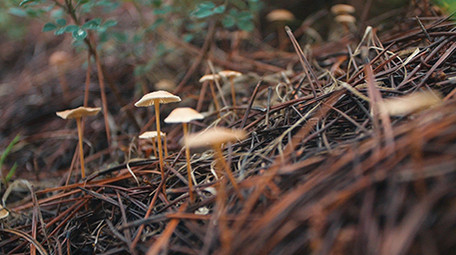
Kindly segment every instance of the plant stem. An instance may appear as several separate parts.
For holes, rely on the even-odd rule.
[[[234,84],[234,77],[230,77],[229,79],[231,88],[232,99],[233,105],[232,105],[234,109],[236,106],[236,96]],[[234,111],[235,113],[235,108]]]
[[[210,88],[211,92],[214,102],[216,110],[218,115],[220,116],[220,106],[217,100],[217,98],[213,84],[213,81],[209,81]]]
[[[82,131],[81,118],[76,118],[77,127],[78,133],[79,146],[80,162],[81,174],[81,178],[85,178],[85,169],[84,162],[83,147],[83,136]]]
[[[160,120],[159,104],[159,100],[157,99],[155,100],[154,101],[155,111],[156,119],[157,139],[158,149],[159,159],[159,163],[161,174],[161,178],[164,179],[163,159],[163,155],[162,148],[161,139]],[[163,179],[164,184],[163,185],[163,191],[167,190],[166,189],[165,182]]]

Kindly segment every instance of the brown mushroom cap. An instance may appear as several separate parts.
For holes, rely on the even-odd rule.
[[[280,21],[291,21],[295,19],[294,15],[289,11],[285,9],[276,9],[267,14],[266,19],[271,22]]]
[[[157,91],[149,93],[145,95],[138,101],[135,104],[136,107],[146,107],[154,105],[155,101],[155,100],[159,100],[159,104],[164,104],[174,102],[180,102],[181,98],[170,93],[166,91],[160,90],[161,91]]]
[[[147,131],[143,133],[138,137],[141,139],[151,139],[157,137],[157,131]],[[166,133],[160,132],[161,133],[161,137],[167,136],[166,135]]]
[[[49,64],[55,66],[63,64],[67,62],[70,58],[69,54],[63,51],[55,51],[49,58]]]
[[[56,112],[57,115],[63,119],[72,119],[79,118],[87,116],[93,116],[97,114],[101,111],[101,108],[99,107],[94,108],[90,107],[84,107],[83,106],[76,108],[58,112]]]
[[[203,76],[202,76],[199,81],[201,83],[205,82],[206,81],[212,80],[213,81],[218,80],[220,79],[220,75],[216,74],[207,74]]]
[[[199,132],[194,134],[189,135],[184,144],[190,148],[206,147],[207,146],[220,144],[232,141],[237,141],[241,140],[245,138],[247,134],[244,130],[240,130],[232,129],[218,127]]]
[[[220,76],[229,78],[232,77],[238,77],[242,75],[242,73],[236,71],[228,70],[223,70],[218,73]]]
[[[331,7],[331,13],[333,13],[335,15],[347,14],[351,14],[355,12],[355,8],[353,6],[346,4],[337,4]]]
[[[187,123],[191,121],[199,119],[203,119],[204,117],[202,114],[193,109],[189,107],[180,107],[182,108],[177,108],[172,111],[164,121],[166,123]]]
[[[4,206],[0,205],[0,219],[6,218],[9,214],[9,212],[4,208],[2,207]]]
[[[354,16],[347,14],[341,14],[343,15],[339,15],[335,17],[335,21],[339,23],[354,23],[356,22],[356,18]]]

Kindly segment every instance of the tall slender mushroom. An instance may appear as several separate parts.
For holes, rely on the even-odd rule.
[[[156,143],[155,139],[157,138],[158,134],[158,132],[156,131],[147,131],[138,136],[141,139],[150,139],[153,145],[154,155],[154,157],[157,157]],[[166,137],[166,135],[165,133],[161,132],[160,136],[162,137]],[[167,157],[166,146],[167,148],[166,142],[166,138],[165,139],[165,154]]]
[[[332,12],[335,16],[345,14],[352,14],[355,12],[355,8],[351,5],[345,4],[336,4],[331,7],[331,14]]]
[[[69,54],[63,51],[55,51],[49,58],[49,63],[52,67],[56,69],[58,77],[62,91],[64,100],[67,101],[69,100],[69,86],[67,81],[65,77],[65,70],[64,65],[70,61],[70,59]]]
[[[278,45],[280,50],[285,50],[287,43],[284,27],[286,23],[294,20],[295,18],[293,14],[289,11],[285,9],[277,9],[272,11],[266,15],[266,19],[270,22],[274,24],[277,30],[277,34]]]
[[[77,124],[78,135],[79,145],[80,165],[81,169],[81,177],[85,179],[85,168],[84,164],[83,145],[82,141],[83,141],[82,127],[81,122],[82,117],[89,116],[93,116],[99,113],[101,109],[100,107],[93,108],[89,107],[81,107],[83,106],[76,108],[58,112],[56,112],[57,115],[63,119],[75,119]]]
[[[234,84],[234,78],[242,75],[242,73],[236,71],[228,70],[223,70],[218,73],[220,76],[225,77],[229,80],[231,89],[232,101],[234,109],[236,106],[236,96]]]
[[[188,123],[194,120],[202,119],[205,117],[195,110],[191,108],[187,107],[178,108],[174,109],[164,121],[167,123],[182,123],[184,136],[184,141],[187,140],[188,134]],[[191,175],[192,171],[190,161],[190,151],[188,146],[185,146],[186,157],[187,169],[188,180],[190,200],[193,202],[194,201],[193,192],[193,185]]]
[[[246,132],[243,130],[239,130],[223,128],[218,127],[210,129],[197,133],[189,135],[185,142],[185,146],[191,148],[196,147],[194,148],[201,147],[212,146],[215,152],[215,156],[219,163],[222,167],[240,198],[243,198],[239,188],[231,170],[230,167],[224,158],[221,148],[223,144],[232,141],[238,141],[244,139],[246,136]]]
[[[136,107],[146,107],[154,105],[155,107],[156,123],[157,133],[161,133],[160,128],[160,119],[159,104],[165,104],[175,102],[180,102],[181,98],[170,93],[166,91],[161,90],[159,91],[152,92],[145,95],[138,101],[135,104]],[[161,174],[162,179],[164,179],[163,158],[161,139],[157,139],[158,143],[159,164],[160,168]],[[165,185],[163,185],[163,186],[165,190]]]
[[[217,98],[213,83],[216,79],[219,80],[220,78],[220,76],[216,74],[206,74],[200,78],[199,82],[202,83],[206,81],[209,81],[209,84],[211,92],[214,102],[216,110],[218,113],[219,115],[220,110],[220,106],[218,101]]]

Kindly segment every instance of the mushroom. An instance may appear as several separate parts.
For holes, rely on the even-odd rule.
[[[57,115],[63,119],[75,119],[77,124],[78,135],[79,145],[80,163],[81,171],[81,177],[85,179],[85,168],[84,164],[83,145],[82,141],[83,141],[82,127],[81,122],[82,117],[89,116],[93,116],[99,113],[101,109],[100,107],[93,108],[91,107],[81,107],[83,106],[76,108],[58,112],[56,112]]]
[[[161,90],[159,91],[152,92],[145,95],[138,101],[135,104],[136,107],[146,107],[154,105],[155,109],[157,132],[161,134],[160,127],[160,119],[159,104],[165,104],[175,102],[180,102],[181,98],[170,93],[166,91]],[[163,158],[161,139],[157,139],[158,143],[159,164],[160,168],[161,174],[162,179],[164,179]],[[164,189],[165,191],[165,186],[163,185]]]
[[[346,4],[336,4],[331,7],[331,14],[332,12],[335,16],[345,14],[352,14],[355,12],[355,8],[353,6]]]
[[[69,87],[64,73],[65,71],[64,65],[69,62],[70,56],[69,58],[69,54],[63,51],[55,51],[49,58],[49,64],[55,68],[57,72],[58,77],[62,91],[64,100],[67,101],[69,100]]]
[[[231,91],[232,97],[233,107],[236,107],[236,96],[235,92],[234,83],[233,81],[235,77],[238,77],[242,75],[242,73],[236,71],[228,70],[223,70],[218,73],[220,76],[225,77],[230,80]]]
[[[214,102],[216,110],[219,114],[220,110],[220,106],[218,101],[217,98],[213,84],[214,81],[220,79],[220,76],[216,74],[206,74],[200,78],[199,82],[202,83],[206,81],[209,81],[210,88],[211,92]]]
[[[289,11],[285,9],[276,9],[267,14],[266,19],[270,22],[275,24],[277,30],[278,38],[278,43],[279,49],[284,50],[287,42],[285,38],[286,38],[284,27],[285,24],[295,19],[294,15]]]
[[[215,156],[219,163],[223,168],[234,188],[238,194],[240,198],[243,198],[232,172],[228,164],[225,160],[223,156],[221,148],[224,143],[232,141],[238,141],[244,139],[246,136],[246,132],[243,130],[239,130],[223,128],[218,127],[210,129],[197,133],[189,135],[185,141],[185,146],[191,148],[204,147],[208,146],[212,146],[215,152]]]
[[[342,24],[346,31],[346,32],[353,31],[356,20],[357,19],[353,16],[349,14],[343,14],[336,16],[335,19],[336,22]]]
[[[178,108],[174,109],[164,121],[167,123],[182,123],[184,136],[184,141],[186,141],[188,136],[188,123],[194,120],[204,119],[204,116],[195,110],[191,108],[187,107]],[[190,200],[193,202],[194,201],[193,194],[192,189],[193,191],[193,185],[191,175],[192,171],[190,161],[190,154],[189,147],[185,145],[186,158],[187,168],[188,180]]]
[[[151,139],[153,146],[154,153],[154,157],[157,157],[156,142],[155,140],[157,136],[157,131],[146,131],[139,136],[140,139]],[[160,136],[165,138],[164,140],[165,146],[164,144],[165,150],[165,157],[167,157],[167,149],[166,134],[162,132],[161,132]]]
[[[1,204],[0,206],[0,219],[6,218],[9,214],[9,213]]]

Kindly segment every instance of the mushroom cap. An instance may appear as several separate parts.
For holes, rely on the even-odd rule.
[[[346,4],[336,4],[331,7],[331,13],[335,14],[333,15],[347,14],[351,14],[355,12],[355,8],[353,6]]]
[[[94,108],[90,107],[84,107],[83,106],[76,108],[58,112],[56,112],[57,115],[63,119],[74,119],[83,117],[88,116],[93,116],[97,114],[101,111],[101,108],[99,107]]]
[[[415,92],[407,95],[384,99],[382,103],[379,106],[380,111],[385,113],[391,116],[404,116],[421,111],[439,104],[443,101],[441,94],[437,91],[432,90],[432,91]]]
[[[354,16],[347,14],[341,14],[343,15],[339,15],[335,17],[335,21],[339,23],[354,23],[356,22],[356,18]]]
[[[224,70],[217,73],[220,75],[220,76],[229,78],[232,77],[238,77],[242,75],[242,73],[236,71],[228,70]]]
[[[280,21],[291,21],[295,19],[294,15],[289,11],[285,9],[276,9],[267,14],[266,19],[271,22]]]
[[[164,121],[166,123],[187,123],[193,120],[202,119],[205,117],[200,113],[193,109],[189,107],[180,107],[182,108],[177,108],[172,111]]]
[[[157,137],[157,131],[147,131],[143,133],[138,137],[141,139],[149,139]],[[160,131],[161,135],[161,137],[167,136],[166,135],[166,133]]]
[[[217,127],[210,129],[206,130],[196,133],[189,135],[184,144],[190,148],[194,147],[192,148],[204,147],[212,145],[216,145],[232,141],[237,141],[241,140],[245,138],[247,134],[244,130],[240,130]]]
[[[158,100],[159,105],[160,104],[164,104],[174,102],[180,102],[181,98],[168,92],[163,90],[159,90],[159,91],[152,92],[145,95],[138,101],[135,104],[136,107],[146,107],[151,106],[155,104],[155,100]]]
[[[2,207],[4,206],[0,205],[0,219],[6,218],[9,214],[9,212],[4,208]]]
[[[169,79],[161,79],[155,84],[155,88],[159,89],[160,90],[168,90],[170,91],[175,89],[176,87],[176,86],[175,82]]]
[[[199,81],[200,83],[211,80],[214,81],[214,80],[218,80],[220,79],[220,75],[216,74],[207,74],[203,76],[202,76]]]
[[[49,61],[50,65],[56,66],[59,65],[63,64],[68,61],[69,61],[70,57],[69,54],[63,51],[56,51],[49,57]]]

